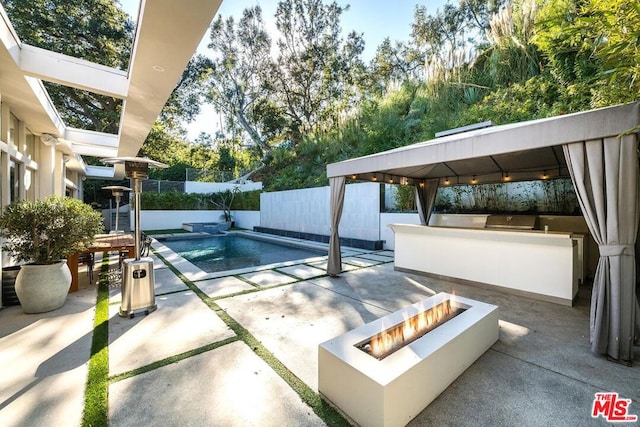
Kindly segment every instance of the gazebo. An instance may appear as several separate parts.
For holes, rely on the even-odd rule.
[[[618,361],[629,362],[633,360],[634,341],[640,334],[640,308],[637,297],[635,247],[640,215],[638,143],[640,128],[640,102],[554,117],[505,125],[487,127],[454,134],[375,154],[330,164],[326,167],[331,189],[331,234],[327,274],[337,276],[342,270],[338,230],[343,202],[346,179],[414,185],[421,223],[427,226],[438,187],[447,183],[469,184],[502,182],[507,178],[511,181],[564,177],[571,178],[590,233],[598,245],[600,256],[593,283],[590,329],[591,350],[598,354],[605,354]]]

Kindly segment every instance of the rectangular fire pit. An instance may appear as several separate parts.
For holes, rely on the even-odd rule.
[[[320,394],[337,407],[357,424],[364,426],[404,426],[417,415],[488,349],[498,340],[498,312],[496,306],[444,293],[440,293],[318,345],[318,385]],[[393,348],[376,353],[372,348],[374,339],[389,342]],[[413,329],[418,322],[424,325],[427,332],[422,336]],[[399,327],[407,318],[412,325]],[[445,313],[442,308],[448,306],[452,309]],[[381,338],[381,330],[390,333]]]

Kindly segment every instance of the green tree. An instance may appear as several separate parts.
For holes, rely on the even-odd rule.
[[[267,152],[271,149],[261,131],[268,134],[274,131],[267,124],[266,129],[260,129],[260,121],[273,124],[272,115],[278,116],[278,112],[269,101],[270,88],[267,82],[267,76],[271,62],[270,54],[271,40],[265,29],[260,6],[244,9],[242,16],[236,25],[234,18],[230,16],[226,21],[221,17],[214,21],[211,28],[209,48],[213,50],[214,56],[210,63],[208,85],[208,100],[213,104],[217,111],[224,114],[243,129],[253,143],[263,151]]]
[[[210,59],[205,56],[196,53],[187,64],[180,78],[161,112],[159,120],[165,124],[168,128],[175,129],[180,128],[183,123],[187,123],[193,121],[200,112],[200,107],[207,94],[206,92],[208,87],[207,80],[211,63]]]
[[[574,31],[592,33],[596,42],[593,52],[602,65],[601,80],[595,91],[593,105],[600,106],[629,102],[637,100],[640,93],[640,5],[637,1],[615,0],[590,0],[583,8],[583,16],[579,21]]]
[[[420,72],[423,66],[423,59],[413,47],[407,43],[396,41],[393,44],[389,38],[385,38],[382,43],[378,46],[374,57],[370,62],[366,82],[368,91],[378,95],[382,95],[387,91],[405,82],[418,80]]]
[[[581,4],[590,0],[550,0],[539,10],[535,33],[531,41],[538,47],[545,62],[545,68],[555,79],[558,85],[563,87],[572,94],[573,103],[579,100],[579,105],[590,105],[594,87],[598,79],[598,74],[602,68],[601,60],[593,54],[595,47],[595,35],[584,30],[581,21],[584,13]]]
[[[278,5],[275,18],[277,28],[282,36],[277,40],[278,56],[270,74],[278,105],[282,108],[288,124],[289,138],[294,144],[302,141],[302,136],[308,132],[318,130],[320,124],[337,123],[338,114],[350,105],[355,97],[353,75],[355,69],[364,67],[360,57],[364,44],[360,35],[351,32],[344,41],[341,37],[340,16],[349,8],[338,6],[336,2],[326,5],[320,0],[282,0]]]
[[[53,51],[124,70],[128,68],[134,25],[128,15],[121,10],[114,0],[78,0],[73,2],[62,0],[3,0],[3,4],[20,38],[26,43]],[[102,132],[117,133],[122,102],[118,99],[56,84],[46,83],[47,91],[68,125]]]

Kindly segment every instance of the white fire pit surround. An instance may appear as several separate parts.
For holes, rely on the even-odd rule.
[[[427,406],[476,360],[498,340],[498,311],[496,306],[444,293],[438,294],[320,344],[318,351],[318,386],[320,394],[338,408],[355,423],[362,426],[404,426]],[[451,299],[451,306],[466,310],[417,339],[381,360],[379,360],[355,346],[371,337],[447,300]]]

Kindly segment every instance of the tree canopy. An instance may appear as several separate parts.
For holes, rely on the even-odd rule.
[[[194,56],[143,147],[142,153],[175,166],[240,171],[260,160],[263,165],[253,179],[262,179],[269,190],[326,185],[326,163],[376,152],[432,138],[437,131],[487,120],[499,124],[545,117],[637,100],[640,92],[640,4],[632,0],[452,0],[436,12],[419,5],[415,8],[409,40],[383,40],[368,64],[363,60],[364,36],[342,28],[342,18],[350,8],[325,0],[280,0],[274,16],[263,16],[259,5],[247,9],[238,17],[218,17],[212,24],[208,52]],[[118,67],[126,67],[133,25],[112,0],[80,0],[72,4],[62,0],[2,0],[22,39],[29,43]],[[49,87],[70,125],[83,124],[94,130],[117,131],[118,101],[53,86]],[[187,140],[184,124],[196,116],[204,99],[222,116],[220,133]],[[275,32],[267,32],[267,21],[275,24]]]

